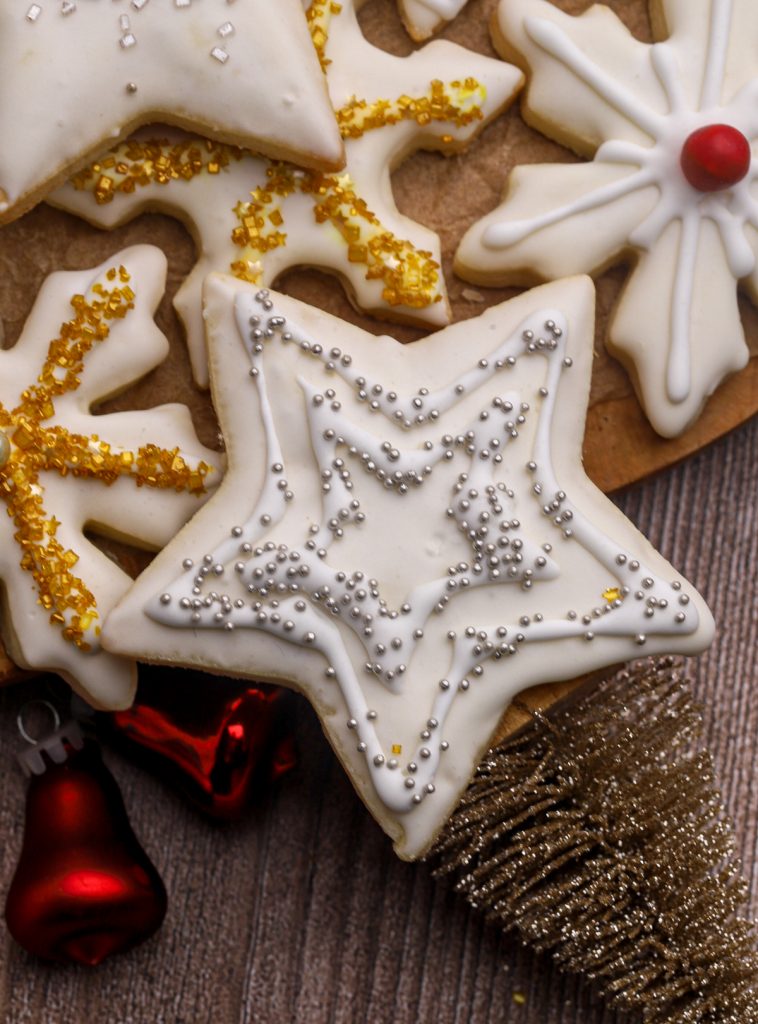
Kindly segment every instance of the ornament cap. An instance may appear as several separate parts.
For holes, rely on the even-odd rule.
[[[68,758],[71,749],[81,750],[85,742],[78,722],[72,719],[67,721],[61,727],[59,714],[50,702],[43,700],[36,700],[24,706],[19,713],[17,720],[18,728],[21,735],[31,746],[18,754],[17,759],[26,777],[43,775],[51,762],[55,764],[63,764]],[[25,722],[25,714],[32,705],[42,705],[51,713],[53,721],[53,731],[39,740],[34,739],[27,729]]]

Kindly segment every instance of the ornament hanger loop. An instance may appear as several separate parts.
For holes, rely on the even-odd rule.
[[[58,711],[52,703],[41,698],[37,698],[27,702],[20,710],[17,717],[17,724],[19,732],[23,739],[34,746],[39,743],[41,739],[60,728],[61,720]],[[35,738],[30,734],[25,725],[25,718],[27,718],[30,712],[36,706],[40,706],[46,709],[52,717],[52,729],[46,731],[39,737]]]

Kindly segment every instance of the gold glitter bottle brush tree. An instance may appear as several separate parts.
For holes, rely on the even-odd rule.
[[[758,960],[755,925],[743,916],[747,891],[709,753],[696,746],[703,720],[679,661],[667,657],[632,664],[569,707],[557,705],[549,714],[535,713],[529,725],[486,753],[465,795],[436,842],[429,859],[437,878],[449,879],[466,901],[504,931],[512,932],[537,951],[549,953],[561,968],[584,976],[613,1008],[637,1014],[647,1024],[744,1024],[758,1020]]]

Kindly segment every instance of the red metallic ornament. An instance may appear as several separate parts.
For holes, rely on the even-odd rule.
[[[726,124],[713,124],[701,128],[690,134],[683,145],[680,161],[683,173],[690,184],[700,192],[713,192],[733,186],[747,175],[751,161],[751,150],[749,141],[737,128]]]
[[[167,899],[165,889],[158,873],[132,831],[117,783],[102,761],[98,747],[90,739],[83,739],[73,721],[20,758],[32,775],[27,794],[25,831],[21,853],[7,898],[5,912],[8,928],[15,940],[30,953],[48,960],[97,965],[107,956],[130,949],[156,932],[166,914]]]
[[[267,786],[294,767],[295,755],[293,738],[286,730],[283,711],[287,695],[281,688],[261,685],[253,686],[196,672],[162,667],[141,666],[137,697],[131,708],[104,716],[118,735],[142,753],[147,767],[159,769],[163,777],[168,772],[173,782],[204,812],[214,817],[228,820],[238,817],[255,797],[261,795]]]

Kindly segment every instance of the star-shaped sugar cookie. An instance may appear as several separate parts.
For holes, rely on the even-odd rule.
[[[368,334],[317,309],[227,277],[212,275],[205,286],[211,375],[230,465],[219,491],[138,580],[105,624],[104,641],[108,649],[148,661],[192,664],[217,672],[286,682],[307,694],[359,792],[404,857],[421,856],[451,812],[514,694],[532,684],[564,679],[646,653],[700,651],[711,641],[712,619],[702,600],[583,474],[581,445],[592,355],[594,292],[589,278],[576,278],[541,287],[409,346]]]
[[[21,214],[75,168],[140,125],[161,120],[232,143],[256,147],[272,157],[294,159],[309,167],[339,168],[343,153],[322,75],[313,54],[299,0],[247,0],[234,4],[219,0],[40,0],[0,5],[0,224]]]
[[[467,0],[398,0],[398,8],[405,27],[411,37],[418,42],[429,38],[457,16],[466,4]]]
[[[648,418],[660,435],[675,436],[691,425],[723,378],[746,365],[749,357],[737,299],[738,288],[758,301],[758,55],[758,6],[750,0],[665,0],[651,4],[656,44],[639,42],[606,5],[595,5],[576,18],[541,0],[502,0],[494,26],[498,50],[530,68],[524,111],[527,121],[591,160],[580,164],[532,164],[514,169],[502,204],[467,231],[455,259],[459,275],[482,284],[522,283],[603,269],[630,260],[634,264],[609,329],[608,347],[629,370]]]
[[[3,584],[3,637],[12,656],[19,665],[59,672],[93,705],[111,709],[129,705],[136,682],[135,663],[103,651],[99,637],[105,615],[130,586],[131,578],[95,545],[88,534],[110,535],[145,548],[158,548],[169,541],[221,480],[220,457],[199,444],[186,407],[174,404],[138,411],[93,415],[90,408],[136,381],[166,358],[169,343],[151,319],[164,290],[166,259],[154,246],[136,246],[118,253],[96,269],[52,274],[43,285],[17,345],[0,353],[0,539],[0,578]]]
[[[176,296],[176,307],[185,325],[194,373],[201,387],[208,384],[201,302],[202,282],[210,271],[228,272],[259,285],[271,285],[285,269],[305,264],[336,272],[358,307],[381,317],[440,326],[449,321],[450,313],[441,266],[440,240],[436,234],[396,209],[389,173],[410,152],[421,147],[453,152],[462,149],[515,95],[524,78],[516,68],[446,42],[434,42],[407,58],[398,58],[371,45],[363,36],[351,0],[336,7],[325,0],[314,0],[307,11],[313,38],[327,75],[330,92],[345,143],[345,171],[328,174],[270,161],[233,147],[166,130],[141,132],[85,168],[51,197],[52,203],[101,227],[114,227],[146,209],[162,209],[187,222],[199,248],[198,262]]]

